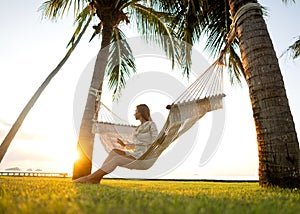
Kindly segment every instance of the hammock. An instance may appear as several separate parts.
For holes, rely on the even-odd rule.
[[[216,61],[179,96],[172,104],[166,107],[170,110],[166,121],[158,136],[145,153],[138,159],[122,167],[133,169],[145,170],[151,167],[166,148],[179,137],[192,127],[196,122],[208,112],[222,108],[222,98],[224,97],[223,90],[222,66]],[[117,138],[121,138],[126,142],[133,142],[131,139],[131,135],[136,127],[130,125],[115,114],[107,107],[102,103],[100,101],[99,114],[99,121],[94,123],[92,131],[95,134],[99,134],[100,139],[106,150],[108,152],[117,147],[116,142]],[[118,118],[119,122],[117,123],[113,122],[114,118]],[[96,90],[89,91],[96,95]]]
[[[166,106],[170,111],[167,119],[161,131],[156,139],[142,156],[136,160],[126,165],[121,166],[131,169],[136,169],[145,170],[151,167],[166,148],[179,137],[192,127],[195,123],[207,113],[211,111],[217,110],[222,108],[222,100],[225,95],[223,93],[223,61],[229,48],[236,37],[236,23],[244,14],[250,10],[261,10],[260,4],[256,3],[247,3],[238,9],[234,17],[231,17],[232,21],[229,32],[226,38],[226,44],[224,48],[220,53],[220,57],[194,82],[170,105]],[[96,107],[95,119],[98,118],[98,111],[106,110],[110,113],[106,112],[100,121],[94,123],[92,133],[99,134],[100,139],[108,152],[116,146],[111,142],[116,142],[117,137],[132,143],[131,134],[136,127],[120,123],[114,123],[111,115],[117,116],[100,101],[98,95],[98,102],[100,105]],[[91,89],[90,92],[96,96],[99,92],[95,89]]]

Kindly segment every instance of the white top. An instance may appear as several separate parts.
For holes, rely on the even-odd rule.
[[[126,154],[134,157],[137,159],[144,154],[158,136],[158,133],[156,125],[153,121],[146,121],[141,125],[137,127],[133,134],[133,141],[134,149],[131,151],[126,151]]]

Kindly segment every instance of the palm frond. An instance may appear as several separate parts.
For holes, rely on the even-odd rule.
[[[292,59],[295,59],[300,56],[300,35],[295,42],[293,43],[295,44],[290,45],[286,51],[284,51],[284,53],[279,57],[281,57],[286,54],[289,54]]]
[[[92,8],[88,5],[82,10],[76,18],[75,23],[77,26],[73,35],[67,46],[67,47],[73,44],[77,37],[81,31],[83,25],[87,22],[88,18],[89,17],[93,15],[92,12],[93,14]]]
[[[108,86],[110,90],[113,90],[114,98],[115,99],[119,97],[121,93],[121,89],[125,87],[126,81],[132,74],[136,72],[136,67],[134,57],[131,49],[129,45],[124,34],[120,29],[116,28],[114,29],[110,48],[110,53],[106,70],[106,75],[108,78]]]
[[[232,45],[227,45],[227,34],[229,33],[231,21],[228,10],[229,6],[227,0],[222,1],[218,0],[204,0],[200,1],[196,0],[164,0],[159,3],[164,5],[161,7],[167,7],[173,5],[173,9],[169,11],[177,15],[172,20],[171,30],[175,37],[187,44],[181,46],[179,59],[180,59],[183,71],[187,73],[190,68],[191,63],[191,45],[194,45],[198,41],[205,41],[205,46],[204,50],[208,53],[210,57],[217,58],[226,46],[231,47],[226,52],[227,57],[225,57],[226,62],[231,79],[232,82],[240,82],[240,79],[244,72],[241,61],[238,54],[236,53],[238,41],[235,39]]]
[[[42,17],[45,18],[47,18],[51,20],[56,20],[60,17],[62,17],[69,11],[73,4],[73,8],[74,16],[77,16],[83,8],[87,5],[88,1],[86,0],[49,0],[47,1],[46,1],[40,6],[39,11],[43,12],[42,13]]]
[[[200,11],[200,5],[198,1],[181,1],[178,5],[176,15],[173,19],[171,27],[172,31],[176,38],[178,38],[182,43],[181,47],[180,56],[182,64],[181,65],[183,70],[183,74],[189,76],[190,69],[191,63],[192,65],[191,58],[191,53],[193,44],[199,40],[202,31],[202,27],[199,23],[199,19],[200,13],[197,11]]]
[[[178,61],[180,66],[182,70],[182,75],[187,77],[188,79],[191,71],[192,59],[191,52],[192,54],[192,46],[190,43],[180,40],[180,45],[177,45],[181,48],[176,51],[177,55],[177,61]]]
[[[119,0],[114,3],[114,8],[117,9],[121,10],[125,8],[126,8],[132,4],[134,4],[141,1],[142,0]]]
[[[228,8],[227,1],[219,1],[220,3],[219,5],[214,2],[207,1],[207,3],[203,5],[203,11],[204,9],[203,15],[199,17],[199,21],[201,25],[204,29],[203,33],[205,34],[207,38],[206,43],[204,50],[208,52],[210,56],[214,57],[218,56],[218,55],[226,43],[226,38],[228,33],[229,33],[231,21],[225,8]]]
[[[101,36],[101,32],[103,27],[103,23],[101,21],[97,24],[99,25],[95,25],[93,26],[94,32],[91,37],[89,41],[90,43],[96,35],[99,35],[99,38]]]
[[[205,7],[203,9],[203,14],[199,19],[202,24],[205,24],[204,32],[207,38],[204,50],[208,52],[210,56],[214,57],[218,57],[220,52],[224,49],[224,47],[228,46],[226,38],[229,32],[231,22],[230,18],[224,8],[229,8],[228,1],[219,1],[220,5],[213,1],[215,0],[206,1]],[[232,84],[241,82],[241,76],[244,76],[244,71],[240,57],[235,50],[238,50],[238,40],[234,39],[232,44],[230,45],[228,50],[226,50],[227,57],[226,58],[230,80]]]
[[[135,29],[145,38],[147,42],[156,44],[164,50],[168,58],[170,58],[172,62],[172,67],[174,67],[175,61],[175,52],[176,54],[175,45],[176,45],[173,40],[173,37],[170,31],[170,26],[167,25],[167,21],[170,17],[165,13],[156,11],[150,8],[148,8],[140,4],[135,3],[130,5],[130,11],[135,20],[133,21]]]
[[[282,1],[284,4],[291,3],[296,3],[296,0],[282,0]]]
[[[229,73],[230,79],[231,84],[235,84],[236,83],[241,84],[241,77],[244,77],[245,79],[245,74],[240,57],[239,56],[236,52],[236,48],[235,48],[232,46],[230,46],[229,50],[228,63],[227,61]]]
[[[181,2],[186,0],[159,0],[161,1],[153,0],[144,0],[143,3],[145,3],[149,4],[149,8],[150,7],[157,11],[167,11],[168,13],[172,13],[177,10],[177,4]]]
[[[124,2],[124,1],[121,0],[117,0],[112,2],[114,4],[114,8],[118,8],[120,6],[120,4],[122,4],[122,2]],[[126,1],[125,2],[126,2]]]

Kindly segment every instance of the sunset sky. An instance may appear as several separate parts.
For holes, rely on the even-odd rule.
[[[11,0],[0,2],[0,24],[1,28],[0,41],[0,137],[1,143],[16,118],[32,95],[65,54],[66,46],[74,31],[73,20],[72,16],[53,22],[41,19],[41,13],[37,11],[43,1],[30,0],[24,1]],[[29,168],[47,171],[65,171],[71,173],[76,154],[77,133],[73,110],[79,83],[82,81],[82,73],[97,53],[100,47],[100,40],[94,39],[91,43],[87,42],[92,34],[91,28],[67,63],[46,89],[34,107],[28,115],[0,165],[0,170],[12,167],[19,167],[24,170]],[[206,131],[211,119],[209,115],[199,122],[197,138],[199,143],[193,147],[183,163],[168,173],[160,176],[167,178],[216,178],[258,179],[258,160],[255,130],[247,88],[243,81],[243,87],[237,86],[230,87],[228,83],[225,84],[225,125],[219,147],[213,157],[204,166],[199,166],[199,157],[205,145],[200,141],[207,135]],[[267,25],[278,56],[282,54],[286,48],[294,42],[296,37],[300,35],[299,22],[300,3],[284,5],[280,0],[264,0],[259,2],[268,9]],[[300,83],[300,59],[294,60],[284,55],[279,60],[285,83],[286,89],[298,136],[300,132]],[[160,111],[165,105],[164,101],[170,102],[169,96],[160,92],[152,92],[143,96],[137,96],[131,101],[131,105],[128,110],[129,120],[137,103],[149,101],[153,96],[157,97],[156,104],[151,104],[150,106],[159,126],[166,115],[165,109]],[[147,67],[151,67],[151,71],[171,70],[163,59],[152,59],[156,62],[145,62],[145,58],[137,60],[139,72]],[[199,44],[195,48],[198,52],[203,54],[206,59],[211,62],[202,50],[203,44]],[[176,81],[180,81],[181,75],[174,74]],[[135,34],[126,29],[129,37]],[[110,95],[103,94],[104,99],[109,99]],[[98,162],[94,165],[94,169],[98,167]],[[128,85],[128,91],[133,86]]]

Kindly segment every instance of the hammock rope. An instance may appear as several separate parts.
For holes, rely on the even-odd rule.
[[[182,103],[199,99],[203,99],[205,97],[209,97],[215,95],[224,93],[223,92],[223,76],[222,74],[223,70],[223,66],[220,65],[217,60],[195,81],[175,100],[172,105],[175,104]]]
[[[89,91],[90,93],[96,97],[97,105],[96,111],[95,112],[96,116],[94,116],[93,122],[98,122],[100,121],[106,123],[117,123],[121,125],[129,125],[129,123],[127,121],[116,114],[107,106],[100,100],[101,98],[102,91],[96,89],[91,87]],[[94,118],[99,118],[97,119]]]

